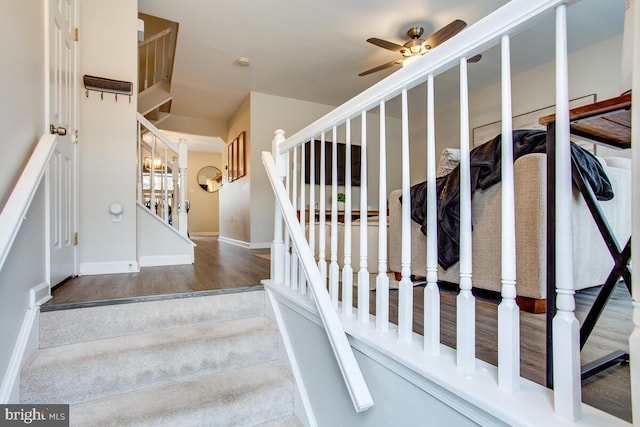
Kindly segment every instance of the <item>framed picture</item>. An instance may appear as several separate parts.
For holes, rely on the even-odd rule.
[[[535,129],[546,130],[545,127],[538,123],[539,118],[551,114],[555,113],[555,105],[543,108],[513,117],[512,124],[514,130],[521,129]],[[493,139],[502,132],[501,121],[497,121],[485,125],[479,126],[473,129],[473,146],[474,148],[487,142]],[[594,103],[597,99],[594,93],[571,100],[568,105],[570,109]],[[574,141],[589,151],[593,152],[593,144],[582,141]]]
[[[246,166],[245,153],[246,149],[245,142],[245,132],[243,131],[240,135],[227,145],[228,178],[228,182],[232,182],[246,175]]]
[[[245,149],[245,133],[244,131],[237,137],[238,143],[238,177],[242,177],[246,175]]]

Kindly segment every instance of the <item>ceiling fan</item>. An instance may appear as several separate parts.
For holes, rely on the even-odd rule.
[[[410,40],[401,45],[378,38],[370,38],[366,41],[384,49],[401,53],[403,58],[370,69],[359,74],[359,76],[364,76],[393,66],[402,64],[405,60],[411,57],[424,55],[432,49],[459,33],[468,24],[461,20],[454,20],[446,26],[432,34],[425,39],[421,38],[424,32],[424,28],[417,26],[411,28],[406,32]],[[468,59],[468,62],[476,62],[480,60],[481,54]]]

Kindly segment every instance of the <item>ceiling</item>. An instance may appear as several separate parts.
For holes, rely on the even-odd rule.
[[[180,26],[172,85],[172,114],[214,120],[228,120],[251,90],[258,92],[337,106],[399,68],[395,67],[360,78],[357,73],[398,58],[400,54],[382,49],[366,42],[368,37],[376,37],[403,44],[408,27],[419,25],[425,28],[426,36],[458,18],[471,24],[509,1],[503,0],[376,0],[356,1],[334,0],[272,0],[250,1],[228,0],[139,0],[140,12],[178,22]],[[625,0],[583,0],[569,7],[569,48],[577,49],[622,32]],[[551,16],[540,27],[521,33],[512,43],[514,73],[553,59],[553,20]],[[499,75],[499,56],[496,50],[485,54],[481,62],[474,65],[474,84],[477,88],[496,82]],[[250,58],[250,66],[242,67],[235,61],[242,56]]]

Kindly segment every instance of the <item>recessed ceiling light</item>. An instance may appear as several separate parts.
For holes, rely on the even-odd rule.
[[[245,67],[250,65],[250,61],[249,58],[245,57],[241,57],[237,58],[237,63],[241,66],[245,66]]]

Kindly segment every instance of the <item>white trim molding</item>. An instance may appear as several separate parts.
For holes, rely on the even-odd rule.
[[[0,386],[0,404],[15,403],[19,402],[19,385],[20,371],[31,346],[33,349],[37,348],[38,331],[37,324],[39,316],[39,306],[32,306],[26,311],[25,316],[6,371],[2,379],[2,383]]]
[[[165,255],[147,256],[143,256],[139,257],[139,267],[164,266],[194,264],[193,248],[191,255]]]
[[[80,263],[80,275],[114,274],[121,273],[131,273],[140,271],[140,266],[137,260],[132,260],[130,261],[100,262],[90,263]]]

